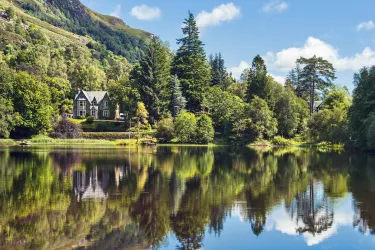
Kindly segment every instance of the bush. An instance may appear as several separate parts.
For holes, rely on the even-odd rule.
[[[291,146],[296,144],[297,143],[293,140],[284,138],[280,136],[276,136],[271,140],[273,141],[271,141],[274,146]]]
[[[212,119],[208,116],[204,114],[198,118],[197,125],[196,136],[196,140],[195,140],[197,143],[206,144],[213,141],[215,131],[214,130],[212,122]]]
[[[51,135],[52,138],[61,138],[65,139],[80,138],[82,134],[81,126],[74,123],[67,119],[63,119],[57,123],[50,135]]]
[[[138,134],[140,134],[141,139],[142,138],[149,137],[153,137],[155,133],[153,132],[144,132],[138,133],[128,132],[83,132],[82,135],[83,138],[88,139],[98,139],[115,140],[132,139],[137,138]]]
[[[86,119],[86,123],[91,124],[94,122],[94,117],[90,116],[89,115]]]
[[[160,120],[159,123],[157,125],[157,131],[155,137],[161,142],[170,142],[173,138],[174,128],[173,119],[170,117]]]
[[[178,141],[178,142],[185,143],[193,143],[195,142],[197,126],[197,121],[195,115],[191,113],[184,111],[182,111],[176,118],[174,122],[174,134]]]

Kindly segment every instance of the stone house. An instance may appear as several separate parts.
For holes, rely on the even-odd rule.
[[[87,91],[79,90],[74,99],[73,106],[73,118],[92,116],[95,119],[108,120],[113,119],[113,115],[110,111],[110,99],[108,93],[105,91]]]

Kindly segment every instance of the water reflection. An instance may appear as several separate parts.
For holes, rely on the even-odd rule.
[[[158,147],[131,149],[69,149],[1,149],[0,154],[0,249],[48,249],[71,248],[106,249],[134,249],[157,248],[180,249],[227,249],[229,245],[233,249],[253,247],[287,246],[292,249],[301,249],[308,246],[352,248],[370,248],[374,247],[375,219],[375,156],[358,153],[348,153],[323,152],[307,149],[251,149],[233,150],[229,148]],[[226,238],[230,231],[235,233],[230,240]],[[303,241],[295,241],[290,237],[300,237]],[[337,243],[334,239],[339,239],[342,243]]]

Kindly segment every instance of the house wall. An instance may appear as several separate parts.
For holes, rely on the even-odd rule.
[[[89,114],[90,110],[90,103],[82,92],[81,92],[76,99],[84,99],[86,103],[86,106],[83,108],[79,106],[79,100],[74,101],[73,104],[73,118],[78,118],[80,110],[81,111],[86,111],[86,116]]]
[[[112,120],[114,118],[114,114],[111,114],[110,109],[110,100],[107,94],[100,103],[99,105],[98,118],[98,119],[105,120]],[[107,110],[108,114],[108,116],[106,117],[104,117],[104,110]],[[105,107],[105,102],[109,103],[108,104],[107,107]]]

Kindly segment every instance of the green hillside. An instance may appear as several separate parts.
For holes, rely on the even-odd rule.
[[[126,25],[121,19],[96,13],[85,6],[78,0],[67,1],[65,0],[17,0],[12,2],[18,13],[25,17],[31,22],[56,33],[71,38],[71,34],[64,32],[68,31],[78,35],[91,38],[98,42],[102,43],[109,50],[115,54],[124,56],[129,62],[133,63],[139,60],[143,53],[145,43],[151,34],[141,30],[134,29]],[[0,0],[0,9],[11,5],[10,0]],[[64,30],[64,31],[56,29],[56,26]],[[39,20],[46,21],[43,23]]]

